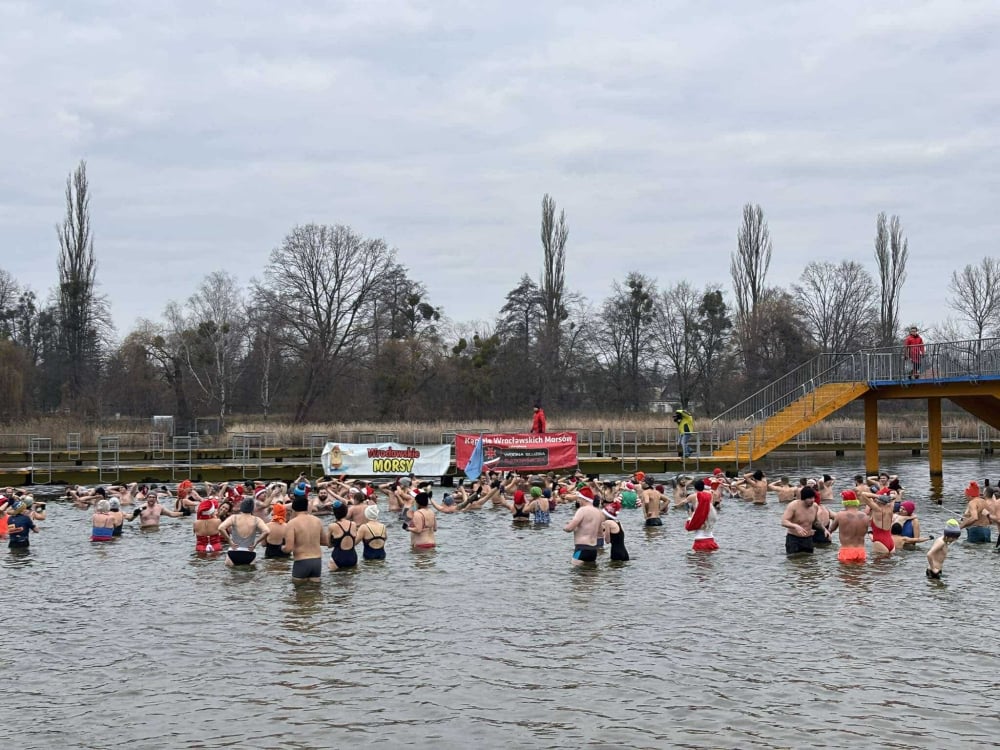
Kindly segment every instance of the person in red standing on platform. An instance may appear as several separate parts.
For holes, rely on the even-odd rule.
[[[534,405],[534,412],[533,421],[531,429],[531,434],[545,434],[547,426],[545,414],[541,406],[540,402],[536,401]]]
[[[918,379],[920,375],[921,364],[925,353],[925,346],[922,338],[919,334],[916,326],[911,326],[908,335],[904,341],[904,346],[905,356],[911,366],[911,370],[907,379]]]

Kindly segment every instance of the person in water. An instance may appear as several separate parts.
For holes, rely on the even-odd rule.
[[[223,544],[219,529],[222,522],[218,517],[218,502],[214,499],[203,499],[196,508],[196,519],[192,526],[196,541],[196,554],[209,556],[220,554],[223,548]]]
[[[540,492],[539,496],[535,497],[532,491],[533,500],[527,504],[525,511],[531,514],[534,525],[549,525],[551,518],[550,514],[552,509],[551,490],[547,488]]]
[[[162,515],[174,518],[182,517],[183,513],[179,511],[173,511],[168,509],[159,503],[157,497],[154,493],[150,493],[146,499],[146,505],[136,508],[131,519],[132,521],[137,515],[140,519],[140,529],[147,529],[159,528],[160,520]]]
[[[842,510],[833,515],[830,528],[830,533],[839,532],[840,548],[838,554],[838,560],[845,564],[863,564],[867,557],[864,543],[869,521],[868,516],[860,508],[860,503],[854,490],[846,490],[841,493],[843,506]]]
[[[870,509],[872,545],[873,553],[880,555],[889,555],[895,550],[895,543],[891,531],[894,513],[893,500],[893,492],[886,486],[875,493],[863,492],[861,498]]]
[[[596,562],[598,552],[597,541],[605,515],[598,509],[594,507],[592,498],[583,494],[577,494],[577,499],[579,506],[573,517],[564,527],[564,532],[572,532],[574,536],[574,551],[572,561],[573,566]]]
[[[685,530],[696,533],[692,549],[696,552],[713,552],[719,549],[714,537],[713,529],[717,518],[717,512],[713,499],[713,493],[705,488],[705,482],[701,479],[697,479],[692,483],[693,494],[688,497],[687,506],[693,509],[685,523]]]
[[[269,530],[267,524],[254,514],[254,498],[245,498],[240,502],[239,511],[236,515],[231,516],[221,523],[218,530],[223,539],[231,547],[227,552],[226,563],[227,567],[251,565],[256,558],[256,547],[264,542]]]
[[[290,557],[290,553],[284,552],[283,547],[287,522],[287,508],[285,504],[280,502],[276,502],[271,505],[271,517],[268,526],[268,533],[265,537],[264,543],[265,547],[264,559],[286,558]]]
[[[295,515],[288,523],[285,532],[285,541],[282,547],[283,551],[291,553],[294,558],[291,574],[294,583],[320,580],[322,567],[322,548],[327,542],[327,533],[322,521],[311,514],[309,510],[309,502],[307,497],[301,495],[292,498],[292,510]]]
[[[816,531],[821,528],[825,538],[829,538],[829,531],[824,528],[818,519],[818,508],[815,503],[815,490],[807,486],[801,490],[799,499],[794,500],[787,505],[783,514],[781,524],[787,530],[785,544],[786,555],[805,554],[812,554],[814,550],[814,540]]]
[[[114,521],[113,536],[118,537],[122,535],[123,526],[125,521],[125,517],[121,509],[122,505],[120,499],[116,497],[109,500],[109,513]]]
[[[37,533],[38,529],[28,513],[26,503],[21,499],[17,499],[8,503],[6,511],[8,523],[7,530],[9,540],[8,545],[10,549],[28,549],[30,545],[29,533]]]
[[[110,513],[110,505],[107,499],[102,499],[97,502],[92,518],[91,542],[104,542],[112,540],[114,531],[115,520]]]
[[[668,502],[664,496],[654,490],[643,490],[639,496],[644,516],[646,527],[658,527],[664,525],[660,514],[667,511]]]
[[[416,507],[409,522],[404,522],[404,529],[411,533],[411,548],[415,550],[427,550],[436,548],[435,532],[437,529],[436,514],[428,507],[430,496],[427,492],[419,492],[415,499]]]
[[[355,548],[358,543],[358,528],[356,524],[348,519],[348,507],[346,503],[338,500],[333,505],[334,522],[330,524],[327,530],[328,544],[332,551],[329,566],[331,571],[356,567],[358,560]]]
[[[977,482],[972,481],[966,489],[965,494],[968,502],[959,528],[967,529],[967,542],[974,544],[991,543],[991,528],[992,524],[986,500],[981,495],[980,488]]]
[[[358,538],[363,544],[363,560],[384,560],[386,556],[385,551],[385,545],[387,538],[387,527],[382,523],[378,522],[379,514],[379,507],[374,504],[365,507],[365,514],[366,522],[358,527]]]
[[[621,504],[616,501],[603,504],[602,511],[606,517],[601,526],[601,532],[606,544],[610,546],[610,560],[615,561],[628,561],[630,558],[625,545],[625,534],[619,519]]]
[[[530,523],[531,519],[530,513],[527,510],[527,502],[525,494],[522,490],[518,489],[514,494],[511,502],[504,501],[504,505],[510,510],[512,518],[512,522],[516,524],[525,524]],[[538,490],[539,496],[542,494],[540,488],[532,488],[532,490]]]
[[[948,547],[961,537],[961,526],[955,519],[949,519],[944,528],[942,537],[936,539],[927,554],[927,562],[926,578],[936,580],[941,578],[944,562],[948,553]]]

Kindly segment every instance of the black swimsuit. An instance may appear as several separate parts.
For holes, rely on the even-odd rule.
[[[619,521],[619,529],[618,533],[610,534],[610,559],[618,561],[627,561],[630,559],[624,541],[624,530]]]
[[[381,535],[375,536],[370,524],[366,524],[373,535],[372,538],[362,540],[363,546],[363,558],[366,560],[381,560],[385,559],[386,555],[384,547],[378,548],[371,547],[370,544],[375,540],[381,540],[386,541],[386,536],[384,527]]]
[[[346,530],[338,521],[335,525],[339,527],[344,533],[340,536],[330,541],[334,544],[331,554],[331,558],[338,568],[356,567],[358,559],[356,551],[354,548],[356,544],[355,536],[349,532],[349,526]],[[343,549],[341,545],[344,538],[349,538],[353,545],[348,549]]]

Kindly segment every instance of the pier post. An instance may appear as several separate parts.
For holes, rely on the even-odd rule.
[[[930,477],[943,477],[942,444],[941,407],[941,397],[932,397],[927,400],[928,412],[928,449]]]
[[[864,395],[865,444],[865,467],[868,475],[879,474],[879,445],[878,422],[878,400],[875,393],[869,392]]]

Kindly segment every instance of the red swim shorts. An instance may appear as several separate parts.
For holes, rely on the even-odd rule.
[[[859,563],[864,563],[866,560],[866,551],[864,547],[841,547],[838,554],[838,560],[842,563],[848,564]]]

